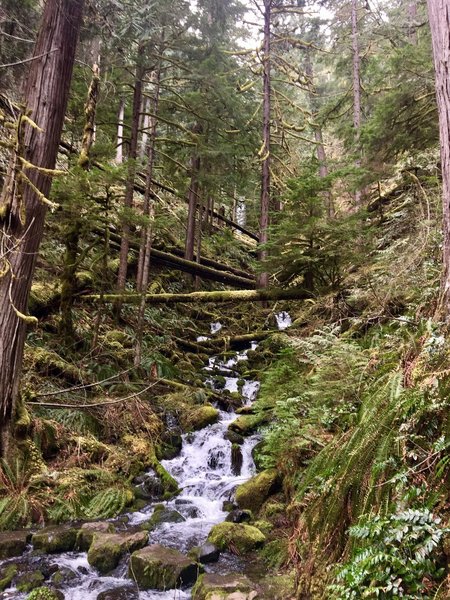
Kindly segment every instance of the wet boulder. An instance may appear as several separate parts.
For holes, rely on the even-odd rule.
[[[192,592],[192,600],[256,600],[260,597],[257,592],[253,583],[244,575],[233,573],[224,575],[211,573],[206,573],[199,578]]]
[[[234,421],[229,425],[228,429],[233,432],[237,433],[242,436],[248,436],[254,433],[257,429],[264,421],[264,419],[258,415],[241,415]]]
[[[97,595],[97,600],[138,600],[139,596],[139,590],[134,586],[127,585],[109,589],[104,591]]]
[[[218,561],[220,554],[220,550],[213,544],[207,542],[200,546],[195,546],[189,551],[188,555],[194,559],[198,562],[203,564],[212,563]]]
[[[243,456],[242,451],[240,445],[236,444],[232,444],[231,453],[231,466],[233,475],[238,476],[241,474],[242,467],[243,463]]]
[[[129,576],[135,580],[140,589],[148,589],[165,590],[189,586],[195,582],[201,570],[201,566],[194,560],[184,555],[177,550],[159,545],[155,544],[134,552],[131,557],[129,569]]]
[[[167,508],[163,505],[158,505],[155,509],[150,519],[143,525],[143,529],[150,531],[157,527],[159,525],[163,523],[178,523],[183,522],[186,520],[177,510],[173,509]]]
[[[133,481],[134,486],[133,490],[136,498],[144,500],[154,500],[162,497],[164,493],[164,487],[161,480],[158,476],[155,471],[151,470],[144,474],[137,476]]]
[[[83,551],[88,551],[88,550],[92,543],[95,533],[114,533],[114,527],[112,523],[106,522],[89,522],[83,524],[77,535],[77,548]]]
[[[238,444],[242,445],[244,442],[244,437],[238,433],[229,429],[228,429],[224,436],[225,439],[229,441],[233,444]]]
[[[0,533],[0,560],[2,560],[16,556],[20,556],[26,548],[28,542],[31,537],[31,533],[26,531],[12,531],[8,532],[4,532]]]
[[[236,494],[236,501],[240,508],[250,510],[257,513],[265,501],[273,494],[280,490],[281,483],[278,471],[274,469],[268,469],[258,474],[245,483],[237,487]]]
[[[35,533],[32,537],[33,548],[47,553],[59,553],[74,550],[76,543],[78,531],[76,528],[62,526],[60,527],[47,527]]]
[[[87,558],[90,565],[97,569],[101,574],[105,574],[113,570],[119,564],[120,560],[126,553],[130,553],[144,547],[148,542],[148,534],[144,531],[130,534],[124,533],[109,534],[107,533],[95,533],[92,543],[89,549]]]
[[[250,522],[252,519],[252,514],[250,510],[243,510],[235,509],[230,512],[225,519],[227,522],[238,523]]]
[[[36,570],[32,571],[27,571],[19,574],[15,581],[15,586],[19,592],[29,592],[36,588],[41,587],[44,581],[44,576],[40,570]]]
[[[262,546],[266,539],[265,535],[257,528],[247,524],[239,523],[224,522],[216,525],[212,528],[207,540],[217,546],[221,551],[228,551],[240,555],[244,554]]]

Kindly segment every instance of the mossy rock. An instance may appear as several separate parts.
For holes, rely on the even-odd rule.
[[[132,554],[129,569],[129,576],[135,580],[140,589],[148,589],[165,590],[188,586],[194,583],[202,569],[201,566],[192,559],[184,555],[177,550],[161,546],[156,544],[147,547]]]
[[[202,429],[217,422],[220,414],[218,410],[211,405],[207,404],[193,409],[189,412],[185,419],[186,431],[194,431]]]
[[[51,589],[47,587],[40,587],[35,589],[28,595],[26,600],[64,600],[64,594],[56,590]]]
[[[41,316],[48,313],[60,301],[61,287],[60,283],[50,282],[34,282],[31,287],[28,304],[28,312],[34,316]]]
[[[34,589],[41,587],[43,582],[45,578],[41,571],[37,570],[36,571],[26,572],[20,574],[17,578],[15,582],[17,590],[21,592],[29,592]]]
[[[145,546],[148,542],[148,534],[143,531],[132,534],[120,533],[115,534],[101,533],[95,533],[94,537],[87,556],[89,564],[95,568],[102,574],[108,573],[117,567],[123,555],[133,552]]]
[[[280,489],[280,479],[278,471],[274,469],[268,469],[251,478],[251,479],[237,488],[235,497],[236,501],[240,508],[252,510],[256,514],[263,504],[269,497]]]
[[[32,542],[34,550],[40,550],[46,553],[59,553],[74,550],[76,543],[78,531],[76,528],[64,527],[49,527],[36,532],[32,537]]]
[[[263,545],[266,539],[265,535],[258,529],[250,525],[239,523],[223,522],[213,527],[208,537],[208,542],[210,542],[223,551],[229,551],[235,554],[241,555],[251,551]]]
[[[81,373],[77,367],[69,363],[62,358],[55,352],[42,347],[28,347],[26,351],[26,357],[31,360],[35,368],[41,375],[48,376],[55,376],[60,377],[71,383],[78,383],[81,381],[87,381],[88,379],[85,373]]]
[[[264,459],[265,455],[264,450],[265,446],[265,442],[266,441],[262,440],[253,447],[252,452],[252,457],[257,470],[260,471],[264,470]]]
[[[265,418],[260,415],[241,415],[234,421],[229,425],[228,429],[243,436],[248,436],[252,434],[256,431],[259,426],[265,422]]]
[[[200,546],[195,546],[189,551],[188,556],[192,558],[197,562],[203,564],[217,562],[220,556],[220,550],[213,544],[207,542]]]
[[[9,532],[4,532],[0,533],[0,560],[22,555],[31,537],[31,533],[26,531],[13,531]]]
[[[199,578],[192,591],[192,600],[255,600],[259,598],[254,585],[245,575],[234,573],[224,575],[212,573],[206,573]]]
[[[155,509],[153,513],[151,518],[143,525],[143,529],[150,531],[154,529],[162,523],[179,523],[187,520],[176,510],[163,507],[162,509],[158,510]]]
[[[0,592],[8,587],[9,587],[14,577],[16,576],[18,569],[16,564],[10,564],[0,570]]]
[[[112,523],[101,521],[103,522],[92,522],[84,523],[81,528],[78,532],[77,537],[77,541],[76,545],[79,550],[84,551],[88,551],[93,541],[94,535],[97,533],[114,533],[114,527]]]

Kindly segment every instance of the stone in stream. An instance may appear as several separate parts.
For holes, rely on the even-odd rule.
[[[95,533],[114,533],[115,530],[113,524],[108,522],[89,522],[83,524],[77,535],[77,548],[82,551],[88,551],[92,543],[93,539]]]
[[[219,418],[219,411],[210,404],[206,404],[206,405],[198,407],[189,412],[189,414],[186,420],[186,424],[187,430],[194,431],[202,429],[217,422]]]
[[[134,586],[125,585],[127,586],[124,586],[113,588],[104,591],[98,594],[96,600],[138,600],[139,596],[139,590]]]
[[[234,573],[223,575],[211,573],[206,573],[200,577],[192,591],[192,600],[256,600],[260,597],[256,591],[253,583],[245,576],[240,574]]]
[[[226,517],[225,521],[235,523],[239,523],[250,522],[252,519],[252,514],[250,510],[243,510],[235,509],[230,512]]]
[[[25,550],[28,543],[31,538],[31,533],[26,531],[11,531],[0,533],[0,560],[2,560],[16,556],[20,556]]]
[[[32,571],[27,571],[19,574],[15,580],[15,586],[19,592],[29,592],[34,589],[41,587],[44,581],[44,576],[41,571],[37,570]]]
[[[225,439],[229,441],[233,444],[238,444],[242,445],[244,442],[244,437],[238,433],[234,431],[228,429],[224,436]]]
[[[18,571],[18,568],[16,564],[11,563],[0,569],[0,591],[4,590],[5,588],[9,587],[13,579],[16,575]]]
[[[140,589],[148,589],[165,590],[188,586],[194,583],[199,575],[202,571],[202,567],[197,562],[174,549],[155,544],[137,551],[132,554],[129,566],[129,576],[135,580]]]
[[[52,589],[46,586],[42,586],[33,590],[29,596],[27,596],[27,600],[64,600],[65,596],[61,591]]]
[[[146,522],[142,524],[141,528],[150,531],[154,529],[162,523],[178,523],[186,521],[185,517],[184,517],[176,510],[167,508],[163,505],[158,505],[155,509],[150,519]]]
[[[148,534],[144,531],[130,534],[124,533],[109,534],[107,533],[95,533],[94,537],[87,556],[89,564],[95,568],[102,574],[106,574],[116,568],[119,563],[122,556],[144,547],[148,542]]]
[[[211,530],[207,540],[217,546],[221,551],[228,551],[238,555],[241,555],[251,551],[263,545],[266,539],[265,535],[258,529],[250,525],[239,523],[224,522],[214,526]]]
[[[245,509],[249,509],[256,513],[270,496],[280,490],[281,486],[280,476],[276,469],[268,469],[253,477],[245,483],[239,485],[236,491],[236,501],[240,508]]]
[[[78,529],[65,526],[59,527],[47,527],[35,533],[32,537],[32,542],[34,550],[40,550],[46,553],[60,553],[74,550],[76,544]]]
[[[138,476],[133,480],[135,497],[139,499],[148,500],[153,500],[162,497],[164,493],[164,488],[160,478],[158,476],[155,471],[152,470],[147,473]]]
[[[240,445],[236,444],[232,444],[231,453],[231,464],[232,474],[238,477],[241,473],[243,462],[243,456],[242,451]]]
[[[195,546],[189,551],[188,555],[193,558],[198,562],[205,564],[215,562],[219,560],[220,554],[220,550],[213,544],[207,542],[200,546]]]

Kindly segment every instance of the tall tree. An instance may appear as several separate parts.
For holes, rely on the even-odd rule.
[[[24,99],[26,110],[36,125],[31,125],[25,113],[19,117],[18,138],[0,202],[0,376],[0,456],[8,457],[11,447],[12,426],[18,395],[27,321],[27,303],[38,252],[44,229],[44,223],[51,183],[51,172],[55,166],[68,98],[78,36],[80,30],[84,0],[48,0],[45,6],[29,74],[25,84]]]
[[[450,51],[450,0],[427,0],[435,68],[436,95],[438,108],[443,190],[443,273],[442,278],[440,308],[443,318],[448,321],[450,314],[450,65],[449,61]]]

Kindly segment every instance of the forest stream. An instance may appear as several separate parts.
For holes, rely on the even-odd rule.
[[[259,434],[246,437],[242,445],[231,444],[228,426],[239,416],[231,409],[227,410],[218,402],[220,414],[218,422],[195,432],[183,434],[181,452],[174,458],[162,461],[164,468],[177,482],[181,490],[179,495],[161,504],[151,500],[142,510],[126,514],[102,524],[105,528],[111,526],[116,533],[141,535],[146,523],[157,515],[155,528],[150,531],[148,542],[177,550],[186,555],[196,547],[198,560],[208,573],[226,574],[230,573],[239,574],[243,572],[243,558],[229,553],[220,553],[207,539],[212,527],[226,520],[241,522],[245,518],[233,503],[235,488],[256,473],[251,451],[260,439]],[[113,571],[102,577],[89,563],[86,552],[66,552],[41,555],[30,544],[21,558],[14,558],[1,562],[0,566],[17,565],[19,572],[40,573],[50,584],[55,585],[65,600],[187,600],[191,598],[192,585],[196,577],[180,589],[138,591],[139,587],[127,575],[129,568],[129,553]],[[240,391],[243,407],[250,406],[257,396],[260,384],[257,380],[242,379],[235,369],[238,362],[247,360],[247,351],[256,349],[258,344],[252,341],[248,346],[223,358],[213,355],[203,369],[203,377],[206,385],[219,394],[226,390],[231,393]],[[28,595],[12,587],[0,594],[1,600],[12,599],[23,600]],[[292,323],[289,314],[282,312],[275,315],[279,330],[286,329]],[[151,486],[155,474],[151,471],[140,477],[141,486]],[[210,328],[212,337],[222,329],[221,323],[211,323]],[[210,336],[199,336],[196,341],[206,341]]]

